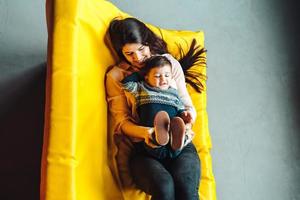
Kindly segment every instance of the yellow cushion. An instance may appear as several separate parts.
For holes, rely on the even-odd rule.
[[[121,11],[109,2],[102,0],[67,0],[63,1],[53,0],[47,0],[48,12],[49,38],[46,113],[42,167],[41,190],[41,199],[64,199],[92,200],[125,199],[136,200],[149,199],[150,197],[141,191],[133,188],[122,189],[115,156],[123,153],[126,158],[126,152],[119,153],[109,125],[105,96],[104,79],[107,67],[116,62],[109,51],[105,35],[110,21],[116,16],[128,17],[129,15]],[[206,93],[197,93],[188,86],[189,91],[197,110],[198,116],[194,129],[196,136],[194,141],[201,160],[201,170],[200,199],[216,200],[214,176],[213,176],[210,152],[211,144],[208,128],[206,108]],[[157,34],[161,34],[167,43],[170,51],[175,57],[179,57],[177,45],[181,45],[186,52],[193,38],[197,39],[198,44],[204,47],[204,37],[203,32],[180,31],[163,30],[149,25]],[[205,67],[198,68],[205,74]]]

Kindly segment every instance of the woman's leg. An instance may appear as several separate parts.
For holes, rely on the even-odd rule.
[[[167,165],[168,169],[172,175],[175,186],[175,195],[177,200],[198,200],[199,198],[198,192],[200,176],[200,161],[196,150],[193,144],[191,143],[184,147],[182,151],[178,157],[170,160]]]
[[[130,168],[133,179],[138,188],[151,195],[153,200],[175,200],[175,195],[173,179],[169,172],[165,168],[159,161],[151,157],[141,154],[135,154],[131,156],[130,163]]]

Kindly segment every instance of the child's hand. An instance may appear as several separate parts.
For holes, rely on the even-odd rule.
[[[183,120],[185,123],[186,124],[192,123],[193,121],[192,115],[190,111],[183,111],[180,115],[180,116]]]

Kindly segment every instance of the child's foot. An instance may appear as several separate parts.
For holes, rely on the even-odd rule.
[[[160,111],[155,115],[154,122],[154,126],[155,132],[154,130],[155,138],[156,142],[160,145],[166,145],[169,141],[169,131],[170,119],[168,113],[164,111]]]
[[[183,148],[185,137],[185,124],[183,120],[179,117],[175,117],[173,118],[172,118],[170,123],[171,141],[171,147],[174,151],[179,150],[180,150]]]

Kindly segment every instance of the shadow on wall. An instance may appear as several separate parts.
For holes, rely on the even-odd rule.
[[[296,129],[294,133],[300,133],[300,58],[300,33],[299,35],[300,29],[300,22],[299,24],[300,15],[299,11],[300,7],[300,2],[298,1],[289,0],[288,2],[282,2],[280,9],[281,13],[283,10],[286,24],[286,36],[285,34],[286,42],[288,52],[282,52],[283,54],[287,54],[289,58],[289,62],[283,67],[288,67],[290,72],[289,83],[290,88],[288,88],[290,93],[291,98],[291,102],[293,109],[293,115],[289,117],[293,118],[293,127],[290,127]],[[296,134],[293,140],[297,137],[298,147],[300,143],[300,134]],[[299,148],[297,154],[299,159],[300,148]],[[294,143],[296,141],[291,141]]]
[[[16,199],[34,200],[39,198],[40,171],[40,167],[42,148],[44,113],[45,91],[46,64],[41,64],[37,66],[28,68],[27,69],[1,78],[0,91],[0,158],[1,162],[0,169],[0,186],[1,190],[0,195],[0,199],[8,199],[12,200]]]
[[[283,12],[286,27],[283,27],[286,29],[285,40],[287,47],[284,49],[288,49],[288,52],[282,52],[283,54],[287,54],[289,58],[288,62],[284,67],[288,67],[290,72],[289,83],[288,83],[291,102],[291,111],[292,116],[286,116],[292,119],[291,131],[292,135],[289,135],[290,141],[289,148],[291,148],[292,158],[295,159],[292,164],[294,185],[291,189],[291,199],[300,199],[300,186],[299,182],[300,176],[300,116],[300,33],[300,22],[299,24],[300,15],[299,11],[300,7],[300,2],[298,1],[289,0],[286,2],[282,1],[278,11]]]

